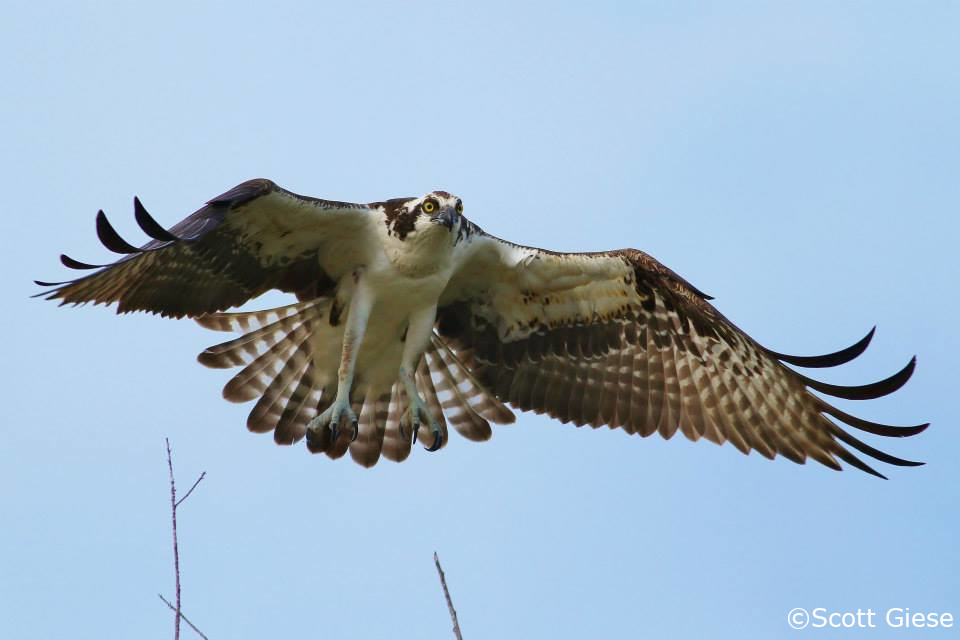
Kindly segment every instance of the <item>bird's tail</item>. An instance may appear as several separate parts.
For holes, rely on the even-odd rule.
[[[331,404],[336,394],[336,379],[330,379],[321,363],[315,367],[313,345],[326,326],[331,300],[323,298],[262,311],[208,314],[197,318],[198,323],[209,329],[241,333],[239,337],[208,348],[198,356],[198,361],[211,368],[243,367],[224,387],[223,397],[236,403],[258,399],[247,419],[248,430],[262,433],[273,432],[277,444],[292,444],[305,437],[308,423]],[[513,413],[479,383],[442,339],[434,335],[415,374],[416,385],[444,432],[448,422],[464,437],[476,441],[488,440],[492,434],[490,422],[502,424],[515,421]],[[402,461],[409,455],[412,443],[408,400],[402,385],[396,381],[389,390],[354,390],[353,409],[359,418],[359,432],[356,440],[350,441],[350,430],[342,430],[335,442],[329,429],[307,440],[309,449],[316,453],[322,452],[333,458],[342,457],[348,450],[355,461],[367,467],[374,465],[382,456],[394,461]],[[422,425],[419,435],[426,442],[432,441],[428,426]]]

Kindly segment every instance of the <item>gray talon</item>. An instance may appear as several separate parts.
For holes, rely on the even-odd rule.
[[[413,431],[412,436],[412,444],[417,444],[421,425],[429,425],[430,431],[433,435],[433,441],[431,445],[423,447],[428,451],[436,451],[444,444],[444,437],[440,425],[430,412],[423,399],[417,392],[412,378],[407,378],[404,382],[409,403],[408,413],[411,425]],[[401,367],[401,377],[405,369]]]
[[[351,442],[356,439],[359,433],[358,423],[358,419],[347,401],[336,400],[327,409],[310,421],[307,428],[309,432],[317,433],[327,426],[330,430],[331,436],[331,443],[335,443],[339,437],[340,433],[340,424],[342,419],[346,418],[353,428],[353,434],[351,438]]]

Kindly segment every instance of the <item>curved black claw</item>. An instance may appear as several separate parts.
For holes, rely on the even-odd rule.
[[[353,429],[353,433],[350,441],[352,442],[356,441],[359,435],[359,425],[357,420],[352,421],[351,425]]]
[[[419,424],[414,424],[412,427],[412,444],[416,444],[418,439]]]
[[[443,443],[443,436],[441,430],[435,430],[434,433],[434,443],[429,447],[424,448],[429,452],[434,452],[440,449]]]
[[[339,425],[331,421],[329,428],[331,433],[330,440],[331,443],[336,443],[338,439],[339,435]]]

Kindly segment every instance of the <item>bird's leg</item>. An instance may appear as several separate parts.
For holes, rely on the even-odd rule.
[[[437,451],[443,444],[442,431],[439,424],[426,407],[426,403],[417,391],[414,376],[420,359],[427,346],[431,336],[436,315],[436,306],[432,306],[413,313],[410,317],[402,354],[399,378],[404,387],[409,403],[409,415],[413,436],[413,441],[416,442],[418,430],[422,422],[428,423],[433,436],[433,443],[425,448],[429,451]]]
[[[349,304],[343,338],[341,361],[338,370],[338,384],[336,396],[333,402],[323,413],[311,420],[307,430],[315,434],[328,425],[331,431],[331,442],[337,442],[340,423],[343,418],[347,419],[353,430],[351,440],[356,439],[358,432],[358,417],[351,407],[351,392],[357,359],[373,304],[373,295],[362,276],[358,271],[354,275],[356,285]]]

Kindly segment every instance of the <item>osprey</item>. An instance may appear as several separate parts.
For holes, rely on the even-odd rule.
[[[36,284],[53,288],[37,294],[69,304],[117,302],[119,313],[141,310],[174,317],[192,317],[204,327],[242,335],[202,351],[199,362],[215,368],[243,367],[224,387],[224,398],[237,403],[257,399],[246,424],[254,432],[273,432],[276,443],[291,444],[305,438],[308,449],[337,459],[349,451],[355,462],[372,467],[380,457],[404,461],[418,437],[431,452],[446,445],[448,423],[469,440],[489,440],[492,423],[511,423],[515,417],[506,404],[580,425],[619,427],[630,433],[729,442],[742,451],[804,463],[808,457],[839,471],[839,460],[883,478],[846,447],[894,466],[920,465],[882,452],[853,436],[838,423],[880,436],[902,437],[917,434],[929,425],[902,427],[874,423],[843,412],[809,391],[847,399],[873,399],[896,391],[912,376],[915,360],[886,380],[860,386],[840,386],[816,381],[785,366],[830,367],[851,361],[866,349],[874,330],[851,347],[822,356],[793,356],[766,349],[734,325],[707,301],[712,299],[648,255],[632,248],[598,253],[561,253],[513,244],[488,234],[464,217],[461,199],[443,191],[363,205],[298,196],[263,178],[238,184],[167,231],[134,199],[135,220],[153,240],[138,248],[121,239],[101,210],[95,221],[101,243],[124,257],[107,265],[87,264],[62,255],[64,266],[95,272],[71,281]],[[295,294],[297,303],[260,312],[224,312],[274,288]]]

